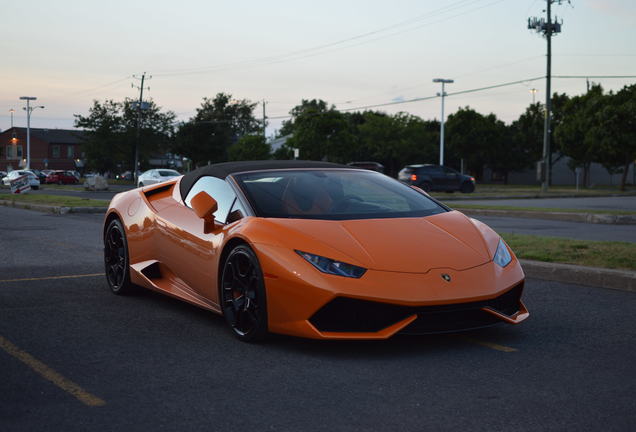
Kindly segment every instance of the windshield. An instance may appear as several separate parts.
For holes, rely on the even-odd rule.
[[[159,170],[158,172],[160,176],[165,177],[179,176],[180,175],[177,171],[171,170]]]
[[[336,220],[355,219],[417,217],[441,213],[447,211],[428,197],[397,181],[379,173],[367,171],[336,169],[337,170],[295,170],[255,172],[235,175],[236,179],[258,216],[280,218],[326,219]]]

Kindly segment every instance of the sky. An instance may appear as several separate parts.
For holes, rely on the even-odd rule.
[[[271,118],[267,134],[273,134],[290,110],[303,99],[321,98],[341,110],[434,95],[441,90],[431,79],[441,77],[455,80],[445,91],[452,92],[545,76],[546,40],[540,35],[527,29],[527,17],[544,16],[545,0],[313,0],[162,1],[31,0],[27,1],[2,0],[3,19],[0,41],[0,131],[10,127],[10,109],[15,109],[14,126],[26,126],[26,116],[20,96],[37,96],[37,104],[46,106],[33,112],[32,127],[73,128],[75,114],[86,114],[94,100],[138,98],[135,77],[145,72],[151,77],[145,94],[166,110],[174,111],[180,121],[192,117],[204,97],[213,97],[219,92],[230,93],[234,98],[266,103],[266,114]],[[574,0],[553,5],[553,13],[563,20],[562,33],[553,38],[553,75],[636,75],[636,3],[632,0]],[[537,88],[536,99],[545,100],[545,79],[485,91],[446,97],[446,114],[467,106],[485,114],[492,112],[509,124],[532,102],[531,88]],[[376,108],[389,113],[406,112],[428,119],[440,118],[440,99],[434,99]],[[553,91],[576,95],[586,91],[586,79],[553,79]],[[591,78],[609,90],[617,90],[627,84],[636,83],[636,78]],[[263,109],[259,104],[255,112],[260,118]]]

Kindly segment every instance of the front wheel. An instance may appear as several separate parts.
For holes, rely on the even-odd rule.
[[[138,185],[138,187],[143,187],[144,186],[143,182],[140,182]]]
[[[223,265],[220,295],[223,314],[234,335],[243,341],[250,342],[261,340],[267,335],[267,316],[266,297],[263,276],[257,257],[251,248],[246,245],[237,245],[229,254]]]
[[[108,225],[104,239],[104,253],[105,271],[108,284],[112,292],[117,295],[130,294],[134,289],[134,285],[130,282],[129,261],[127,242],[124,229],[121,223],[118,219],[114,219]]]

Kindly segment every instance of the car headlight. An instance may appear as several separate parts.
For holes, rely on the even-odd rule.
[[[493,259],[494,262],[502,267],[504,267],[510,263],[512,259],[511,255],[507,247],[502,239],[500,239],[496,252]]]
[[[298,254],[320,271],[324,273],[346,277],[355,278],[360,278],[366,271],[366,269],[361,267],[331,259],[317,255],[297,250],[296,251]]]

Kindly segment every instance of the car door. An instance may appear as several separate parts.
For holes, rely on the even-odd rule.
[[[236,195],[230,185],[224,180],[214,177],[206,176],[201,178],[195,183],[184,201],[174,200],[174,205],[167,206],[156,213],[156,224],[159,235],[157,249],[160,250],[163,263],[195,293],[213,303],[218,304],[217,276],[218,260],[221,246],[227,233],[227,217],[236,199]],[[217,201],[218,208],[215,214],[215,229],[210,232],[205,232],[203,220],[196,215],[189,205],[192,198],[201,191],[205,191]]]
[[[426,166],[421,169],[424,175],[430,177],[432,185],[431,190],[444,190],[446,186],[445,185],[445,177],[443,171],[440,166],[434,165]]]
[[[450,168],[446,167],[442,167],[444,174],[444,182],[446,190],[459,190],[461,177],[458,172]]]

